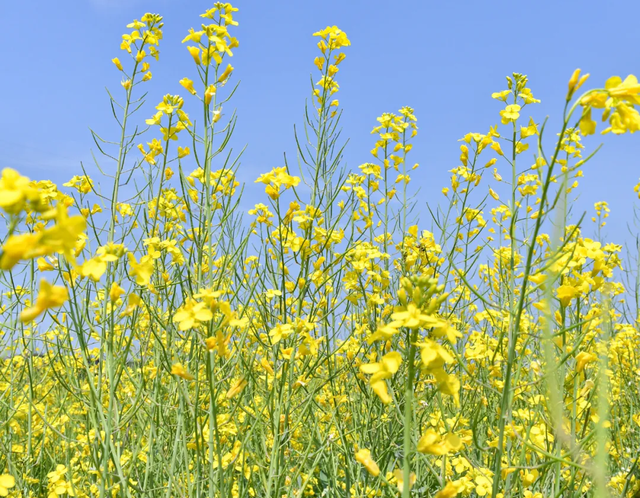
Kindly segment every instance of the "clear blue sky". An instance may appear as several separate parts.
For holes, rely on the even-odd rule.
[[[240,178],[250,184],[260,173],[282,165],[283,152],[294,155],[293,124],[300,123],[316,51],[312,32],[334,23],[347,32],[352,44],[338,76],[344,135],[351,139],[345,156],[350,167],[369,161],[376,115],[408,105],[414,107],[420,130],[412,155],[422,165],[413,176],[422,189],[421,199],[440,200],[440,189],[448,183],[448,170],[459,164],[459,138],[469,131],[484,132],[499,120],[500,103],[490,98],[492,92],[505,89],[505,76],[515,71],[527,74],[535,96],[542,100],[533,114],[537,121],[550,114],[551,131],[556,131],[569,76],[577,66],[592,74],[589,84],[601,86],[610,75],[640,74],[639,38],[633,21],[640,16],[640,3],[636,0],[597,2],[593,0],[565,1],[437,1],[328,0],[238,1],[236,36],[240,42],[232,61],[241,84],[233,102],[240,116],[234,143],[248,145],[240,170]],[[88,127],[107,137],[116,137],[104,86],[121,93],[120,76],[110,59],[121,54],[118,45],[126,24],[148,11],[162,14],[166,20],[160,62],[152,64],[153,81],[146,87],[150,92],[144,117],[151,117],[155,105],[164,93],[186,93],[177,82],[186,75],[196,79],[192,60],[181,41],[189,27],[199,27],[199,14],[212,6],[212,2],[177,0],[93,0],[29,1],[7,0],[0,6],[0,42],[3,72],[0,88],[3,97],[2,156],[0,167],[12,167],[34,179],[50,179],[61,183],[79,172],[80,160],[90,165],[92,144]],[[632,188],[640,176],[640,134],[619,137],[595,135],[585,140],[589,150],[604,140],[604,149],[585,171],[578,208],[591,210],[594,201],[609,200],[612,211],[608,232],[613,240],[622,242],[635,200]],[[243,203],[248,209],[255,197]]]

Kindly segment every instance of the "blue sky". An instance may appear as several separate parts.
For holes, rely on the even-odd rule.
[[[270,1],[239,0],[235,34],[241,43],[232,60],[240,87],[233,101],[239,116],[234,142],[238,148],[246,144],[239,177],[249,184],[261,173],[283,164],[283,153],[294,154],[293,125],[301,123],[317,49],[311,33],[334,23],[349,34],[352,44],[338,76],[344,135],[350,138],[345,157],[350,168],[369,161],[373,138],[370,133],[378,115],[408,105],[414,107],[420,130],[412,153],[421,166],[413,176],[423,199],[434,203],[441,199],[440,189],[448,183],[448,170],[458,165],[459,138],[469,131],[484,132],[499,121],[500,103],[490,98],[492,92],[506,89],[505,76],[515,71],[527,74],[534,95],[543,102],[531,109],[537,122],[550,115],[550,131],[556,132],[569,76],[576,67],[592,74],[588,85],[601,86],[610,75],[640,74],[637,31],[628,22],[640,16],[640,1],[623,1],[449,2],[405,0],[398,2],[376,0]],[[164,15],[165,27],[160,62],[153,64],[145,117],[150,117],[163,93],[186,93],[178,83],[184,75],[196,79],[192,60],[181,41],[189,27],[199,27],[199,14],[211,6],[211,2],[167,0],[63,0],[56,2],[31,0],[4,2],[0,8],[0,43],[4,76],[0,81],[3,98],[2,157],[0,167],[12,167],[32,178],[63,182],[79,172],[80,161],[90,166],[93,145],[88,127],[107,137],[117,136],[104,86],[121,93],[120,76],[110,59],[120,55],[119,42],[126,24],[148,11]],[[604,148],[585,170],[576,209],[592,211],[593,202],[608,199],[612,212],[607,232],[613,241],[623,242],[636,199],[632,189],[639,179],[640,134],[617,137],[596,135],[584,140],[589,151],[603,141]],[[258,187],[250,185],[244,207],[252,206]]]

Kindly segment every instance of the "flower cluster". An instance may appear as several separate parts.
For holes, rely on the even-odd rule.
[[[133,61],[134,67],[130,76],[126,72],[119,58],[113,58],[112,61],[119,71],[123,73],[124,78],[121,84],[129,94],[135,82],[135,78],[139,72],[142,76],[141,82],[149,81],[152,77],[149,61],[145,60],[152,56],[156,61],[159,59],[158,45],[163,36],[162,30],[163,26],[163,18],[156,14],[147,13],[139,20],[135,20],[126,26],[133,30],[129,33],[122,34],[121,50],[126,51]]]

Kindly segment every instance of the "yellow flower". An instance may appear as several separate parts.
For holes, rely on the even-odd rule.
[[[275,372],[273,368],[267,359],[263,357],[260,361],[260,364],[266,372],[267,371],[271,376],[275,375]]]
[[[378,324],[375,332],[371,336],[367,338],[367,342],[370,344],[380,340],[384,340],[385,341],[391,339],[398,331],[397,327],[396,327],[391,324]]]
[[[567,307],[574,298],[580,294],[580,291],[576,287],[569,285],[560,285],[557,290],[557,296],[560,302],[563,307]]]
[[[580,372],[584,370],[585,366],[589,363],[596,361],[597,359],[596,355],[582,351],[576,355],[576,372]]]
[[[200,50],[198,47],[188,46],[187,48],[189,52],[193,58],[195,63],[198,65],[202,64],[201,63],[200,54]]]
[[[284,186],[285,190],[298,185],[300,181],[299,177],[289,175],[286,171],[286,167],[280,167],[274,168],[271,172],[261,175],[254,183],[263,182],[266,186],[265,191],[271,198],[276,199],[279,197],[281,187]]]
[[[530,281],[537,285],[541,285],[542,284],[546,281],[547,277],[547,275],[543,273],[536,273],[538,274],[528,276],[528,280]]]
[[[135,19],[134,21],[126,25],[127,28],[138,30],[145,27],[145,24],[142,22]]]
[[[609,121],[611,126],[602,132],[604,134],[611,131],[615,134],[622,134],[628,131],[632,134],[640,129],[640,114],[634,107],[621,102],[615,106],[615,109],[610,116]]]
[[[55,269],[55,266],[44,258],[42,257],[37,259],[37,264],[38,270],[42,272],[47,271],[51,271]]]
[[[434,429],[428,429],[419,440],[417,447],[418,451],[424,453],[435,455],[445,455],[458,450],[462,447],[462,442],[456,435],[449,433],[443,438]]]
[[[227,358],[231,355],[227,347],[232,336],[224,337],[222,330],[218,330],[215,337],[209,337],[205,339],[205,343],[208,351],[212,352],[217,350],[218,355],[222,357]]]
[[[595,133],[596,127],[596,122],[592,119],[591,114],[591,107],[587,107],[584,111],[579,123],[579,127],[582,134],[586,136],[590,135]]]
[[[508,97],[511,92],[511,90],[503,90],[505,91],[491,93],[493,94],[490,96],[494,99],[501,100],[501,101],[506,102],[507,97]]]
[[[230,64],[229,64],[223,73],[222,73],[218,79],[218,83],[221,83],[226,81],[230,76],[234,69]]]
[[[478,475],[475,479],[475,492],[481,497],[486,495],[491,492],[492,482],[489,478],[484,475]]]
[[[160,125],[162,116],[163,116],[163,112],[161,111],[157,111],[152,118],[144,120],[147,125]],[[143,146],[139,144],[139,147],[144,154]]]
[[[490,147],[493,150],[501,156],[504,156],[504,154],[499,143],[500,142],[492,142]]]
[[[222,61],[221,55],[217,51],[217,45],[212,45],[214,46],[210,46],[205,50],[203,47],[201,56],[203,65],[210,65],[212,59],[216,64],[220,65]],[[222,43],[221,48],[223,51],[227,51],[228,48],[226,44]]]
[[[580,77],[581,69],[576,69],[572,75],[569,81],[568,85],[568,89],[567,100],[568,100],[573,96],[574,92],[580,88],[586,81],[590,75],[588,73]]]
[[[234,397],[241,392],[245,388],[248,383],[244,378],[240,378],[235,382],[227,392],[226,395],[226,399],[230,399]]]
[[[183,44],[187,41],[192,41],[196,43],[199,43],[201,38],[205,33],[204,31],[197,31],[197,32],[192,28],[190,28],[189,33],[182,41]]]
[[[540,103],[540,100],[534,98],[529,88],[523,88],[521,92],[517,95],[524,100],[525,104],[527,104]]]
[[[40,283],[40,288],[35,305],[22,311],[20,315],[20,319],[23,323],[32,322],[35,318],[49,309],[61,306],[68,300],[68,292],[65,286],[54,286],[45,280],[43,278]]]
[[[125,291],[122,287],[121,288],[117,282],[113,282],[110,289],[109,294],[110,301],[113,303],[117,302],[120,297],[125,293]]]
[[[404,489],[404,476],[403,470],[399,469],[395,469],[393,472],[393,476],[395,477],[397,487],[400,493],[402,493]],[[409,489],[411,489],[415,483],[417,478],[415,473],[410,473],[409,484]]]
[[[421,345],[421,357],[424,367],[429,370],[440,369],[447,363],[452,363],[454,359],[452,355],[440,344],[433,340],[427,339]]]
[[[205,91],[204,102],[205,100],[205,105],[209,105],[211,101],[213,96],[216,92],[216,88],[214,84],[209,84],[211,85],[208,85]]]
[[[179,82],[183,87],[193,95],[196,95],[196,90],[195,90],[193,85],[193,81],[186,77],[182,79]]]
[[[10,236],[2,248],[2,254],[0,257],[0,269],[5,270],[11,270],[19,261],[33,258],[47,254],[46,248],[39,245],[41,234],[36,234],[27,233],[23,234]]]
[[[135,293],[130,293],[127,300],[127,305],[126,309],[122,312],[120,316],[122,317],[126,316],[130,316],[136,308],[140,306],[141,302],[141,298]]]
[[[640,85],[635,75],[628,75],[623,82],[619,76],[614,76],[608,79],[605,84],[605,88],[610,96],[613,97],[623,99],[633,99],[635,102],[640,104],[640,101],[635,100],[634,98],[640,94]]]
[[[84,194],[88,194],[92,189],[93,183],[91,179],[87,176],[75,176],[68,182],[63,184],[63,186],[68,187],[73,187],[79,192]]]
[[[140,260],[140,262],[137,262],[135,257],[132,253],[128,253],[129,263],[129,273],[134,276],[137,284],[141,286],[147,286],[154,271],[154,262],[150,255],[143,256]]]
[[[279,324],[270,330],[269,335],[272,339],[274,344],[278,343],[280,340],[288,338],[291,333],[293,332],[293,328],[292,324]]]
[[[107,269],[107,260],[100,256],[98,256],[84,262],[78,270],[79,274],[85,277],[89,277],[96,282],[100,280],[101,276],[104,274]]]
[[[123,70],[123,68],[119,59],[117,57],[112,59],[113,64],[121,71]]]
[[[0,180],[0,207],[9,213],[16,213],[24,208],[24,203],[28,200],[36,201],[39,197],[38,190],[31,186],[29,178],[22,176],[16,171],[10,168],[3,168]]]
[[[529,137],[538,133],[538,129],[536,124],[533,120],[533,118],[530,118],[529,125],[526,127],[520,127],[521,136],[521,140]]]
[[[76,242],[81,238],[86,227],[86,219],[80,215],[68,217],[67,209],[62,203],[58,203],[57,208],[50,212],[50,216],[56,220],[56,224],[52,227],[46,230],[41,233],[39,243],[44,247],[43,251],[46,255],[56,252],[63,253],[67,260],[75,266]]]
[[[173,323],[179,323],[179,330],[184,331],[199,325],[204,322],[210,321],[213,317],[211,310],[206,307],[205,303],[198,302],[191,298],[189,298],[185,304],[177,310],[173,318]]]
[[[409,303],[403,311],[398,311],[392,314],[391,317],[393,321],[391,325],[395,328],[404,327],[415,329],[422,327],[426,327],[431,328],[440,325],[441,321],[434,317],[423,313],[421,309],[417,307],[414,303]]]
[[[448,481],[444,488],[436,494],[434,498],[453,498],[458,495],[459,491],[464,487],[457,483],[459,481],[451,482],[453,481]]]
[[[126,248],[123,244],[109,243],[105,245],[98,248],[97,253],[100,256],[107,262],[112,262],[116,261],[122,257],[126,252]]]
[[[186,380],[193,380],[194,376],[188,372],[184,366],[180,363],[177,363],[173,365],[171,370],[171,374],[176,375]]]
[[[391,398],[388,394],[386,384],[384,380],[392,377],[398,370],[402,362],[402,358],[399,352],[390,352],[382,357],[381,361],[377,363],[370,363],[361,365],[360,369],[363,373],[371,375],[370,384],[375,393],[378,395],[382,402],[386,404],[391,402]]]
[[[4,497],[8,496],[9,489],[15,487],[15,478],[8,474],[2,474],[0,477],[0,496]]]
[[[380,470],[376,462],[371,458],[371,454],[370,450],[366,449],[359,449],[355,454],[356,461],[362,464],[369,473],[374,476],[379,476]]]
[[[346,33],[341,30],[336,26],[328,26],[323,30],[313,33],[313,36],[318,36],[322,38],[326,41],[329,48],[334,49],[338,49],[346,46],[350,46],[350,41],[347,37]]]
[[[500,115],[502,119],[502,124],[507,124],[510,122],[516,121],[520,117],[519,111],[520,113],[521,107],[515,103],[511,105],[507,105],[504,110],[500,111]]]

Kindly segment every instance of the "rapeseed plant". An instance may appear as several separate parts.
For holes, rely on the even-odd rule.
[[[450,185],[442,189],[445,204],[431,211],[433,231],[421,230],[428,222],[415,219],[411,155],[419,130],[413,108],[383,113],[377,120],[369,160],[353,171],[344,167],[340,134],[339,69],[351,44],[346,33],[332,25],[313,34],[319,40],[310,100],[301,134],[296,134],[299,172],[285,162],[258,176],[265,196],[242,218],[239,161],[227,148],[238,116],[224,111],[233,94],[236,7],[220,1],[202,15],[201,30],[190,29],[183,41],[195,67],[178,81],[186,96],[166,94],[150,113],[138,86],[151,80],[150,59],[159,62],[163,17],[149,13],[129,24],[120,44],[125,56],[111,60],[122,77],[122,101],[109,94],[120,137],[109,141],[92,132],[101,155],[101,181],[84,171],[59,188],[49,181],[34,181],[6,167],[0,177],[0,209],[7,225],[1,241],[2,329],[0,369],[0,496],[191,497],[413,496],[514,498],[631,496],[638,492],[640,336],[638,329],[638,266],[623,268],[622,247],[600,237],[610,210],[605,202],[595,203],[592,221],[597,237],[584,236],[590,218],[573,219],[569,206],[590,157],[582,138],[597,131],[592,111],[602,109],[603,133],[633,133],[639,129],[640,86],[635,76],[609,78],[603,86],[578,93],[589,79],[577,69],[570,78],[558,139],[543,139],[547,125],[527,116],[528,106],[538,103],[523,73],[507,76],[507,88],[491,95],[501,105],[487,133],[469,133],[461,138],[459,164],[451,170]],[[186,114],[192,100],[199,108],[197,121]]]

